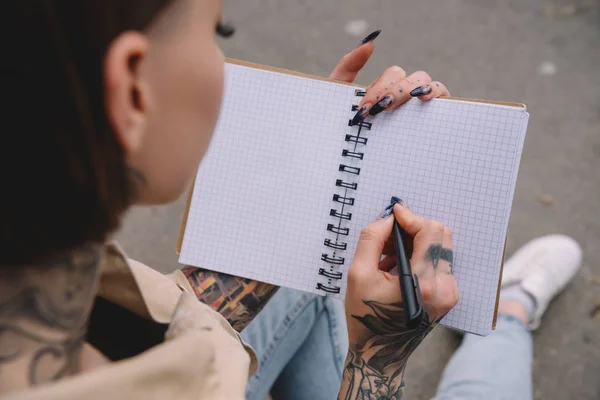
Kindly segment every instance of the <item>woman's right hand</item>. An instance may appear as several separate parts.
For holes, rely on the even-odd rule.
[[[400,204],[396,204],[393,210],[396,220],[413,239],[411,262],[413,274],[417,275],[421,291],[426,317],[419,327],[411,330],[405,326],[399,278],[389,272],[396,264],[393,244],[390,238],[392,232],[394,219],[392,215],[374,222],[363,229],[349,273],[346,300],[346,314],[350,345],[340,395],[342,399],[369,398],[400,399],[403,388],[403,372],[410,355],[441,318],[457,303],[459,294],[455,278],[452,274],[452,234],[450,229],[440,223],[416,215]]]

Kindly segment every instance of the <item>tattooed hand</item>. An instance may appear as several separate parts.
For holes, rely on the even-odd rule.
[[[420,326],[412,330],[408,329],[405,324],[398,276],[389,273],[395,266],[395,258],[390,240],[394,220],[392,215],[376,221],[363,229],[349,273],[346,301],[346,311],[350,344],[339,399],[396,399],[400,399],[403,391],[403,374],[408,358],[441,317],[447,313],[458,301],[458,289],[452,273],[452,235],[450,229],[440,223],[417,216],[404,206],[397,204],[393,210],[396,219],[406,232],[413,237],[413,249],[411,260],[413,273],[418,276],[426,317]]]

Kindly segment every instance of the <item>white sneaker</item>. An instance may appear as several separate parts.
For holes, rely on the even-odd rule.
[[[575,240],[565,235],[549,235],[534,239],[519,249],[510,259],[505,262],[502,280],[502,287],[520,282],[521,287],[535,299],[536,305],[535,314],[528,325],[530,331],[539,328],[542,316],[553,298],[564,289],[574,276],[580,267],[582,256],[582,249]]]

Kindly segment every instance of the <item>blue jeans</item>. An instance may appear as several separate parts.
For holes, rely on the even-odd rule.
[[[533,343],[531,334],[521,321],[509,315],[499,314],[496,328],[488,337],[483,337],[467,334],[447,365],[441,380],[435,400],[477,400],[481,399],[492,400],[533,400],[532,374],[533,352]]]
[[[247,400],[264,400],[269,392],[274,399],[294,400],[299,399],[336,399],[342,376],[343,365],[347,354],[348,342],[343,302],[332,298],[319,296],[285,288],[281,288],[274,296],[256,318],[242,331],[241,336],[256,350],[260,364],[258,372],[250,379],[247,391]]]
[[[327,400],[335,399],[340,386],[344,361],[348,346],[344,311],[342,301],[282,288],[271,300],[265,308],[248,326],[242,333],[242,337],[257,351],[260,363],[259,371],[249,381],[247,395],[248,400],[264,400],[270,391],[274,399],[296,399]],[[485,338],[466,334],[462,343],[446,367],[435,400],[505,400],[529,400],[533,398],[531,375],[533,348],[531,335],[521,322],[510,316],[501,314],[498,318],[497,329]]]

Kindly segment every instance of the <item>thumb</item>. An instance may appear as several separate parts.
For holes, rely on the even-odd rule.
[[[393,227],[394,218],[391,215],[386,218],[377,220],[364,228],[361,232],[354,256],[353,264],[354,268],[378,270],[378,266],[382,256],[386,242],[391,235]]]
[[[330,75],[330,78],[340,81],[352,83],[358,73],[364,66],[370,58],[374,50],[373,38],[353,50],[344,56],[342,58]],[[367,38],[374,35],[370,34]]]

